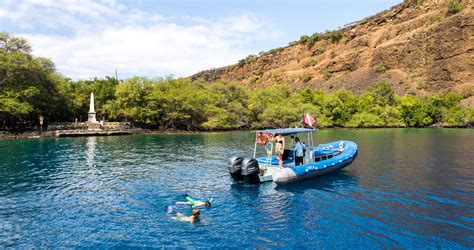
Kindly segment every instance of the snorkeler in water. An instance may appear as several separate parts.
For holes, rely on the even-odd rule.
[[[192,214],[191,216],[187,216],[182,214],[178,212],[177,213],[175,217],[172,217],[172,219],[179,221],[185,221],[189,222],[194,223],[200,218],[200,213],[199,209],[195,208],[192,210]]]
[[[188,204],[192,206],[193,208],[196,207],[210,207],[212,202],[213,198],[211,198],[207,201],[205,202],[197,200],[192,199],[192,198],[188,196],[190,195],[184,194],[183,193],[183,197],[188,201],[184,202],[176,202],[176,204]]]

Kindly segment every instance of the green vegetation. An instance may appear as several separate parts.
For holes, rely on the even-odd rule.
[[[267,52],[264,53],[266,54],[272,54],[277,53],[283,50],[285,48],[281,47],[276,47],[278,48],[271,49]]]
[[[315,43],[323,38],[327,38],[331,39],[332,42],[335,43],[339,42],[343,37],[342,31],[338,30],[334,30],[332,31],[328,31],[323,34],[317,33],[312,34],[311,36],[305,35],[301,36],[299,41],[297,42],[304,44],[309,48],[313,46]]]
[[[328,80],[332,77],[332,73],[328,70],[325,70],[322,72],[323,76],[323,80]]]
[[[317,61],[313,59],[311,59],[304,64],[305,69],[307,67],[311,67],[317,64]]]
[[[428,86],[425,82],[421,81],[419,83],[418,81],[416,87],[418,90],[422,90],[427,88]]]
[[[459,0],[450,0],[448,3],[448,13],[451,14],[455,14],[459,12],[463,9],[463,5],[461,4]]]
[[[445,126],[464,126],[474,124],[474,109],[463,108],[460,104],[462,97],[453,93],[443,93],[431,96],[419,97],[411,95],[397,96],[389,84],[381,82],[357,96],[344,88],[331,93],[325,93],[307,88],[294,89],[283,83],[268,87],[249,90],[237,83],[214,82],[215,83],[193,81],[187,78],[176,79],[172,77],[154,79],[139,77],[130,78],[119,82],[115,78],[109,77],[102,79],[95,78],[87,81],[72,81],[59,75],[55,70],[54,64],[49,60],[32,56],[30,47],[24,39],[10,37],[7,33],[0,33],[0,128],[14,130],[35,128],[38,124],[38,116],[43,114],[46,123],[57,122],[72,122],[76,118],[82,121],[87,119],[90,92],[94,91],[97,117],[109,121],[130,122],[137,126],[160,129],[201,130],[241,129],[269,127],[282,127],[298,125],[304,112],[315,116],[317,127],[419,127],[437,124]],[[311,79],[309,74],[301,79]],[[331,76],[330,71],[324,71],[327,75]]]
[[[389,69],[388,65],[386,65],[384,61],[381,61],[374,66],[375,71],[379,73],[383,73],[387,70]]]
[[[242,67],[244,65],[247,63],[255,62],[258,58],[258,56],[253,54],[252,54],[250,55],[249,55],[245,58],[241,59],[238,61],[238,65]]]
[[[307,81],[311,80],[312,77],[311,76],[309,73],[304,73],[300,78],[300,80],[304,82],[309,82]]]
[[[332,42],[335,43],[339,42],[343,36],[342,32],[339,30],[333,30],[335,31],[330,31],[328,34]]]
[[[315,33],[310,36],[306,35],[301,36],[299,42],[304,44],[309,47],[312,47],[321,37],[322,36],[318,33]]]
[[[312,54],[313,56],[322,54],[326,51],[325,50],[324,48],[318,48],[314,50]]]
[[[71,109],[67,109],[69,98],[67,90],[69,83],[64,79],[55,73],[55,65],[49,59],[31,56],[31,48],[28,42],[22,38],[12,37],[6,33],[0,33],[0,126],[17,127],[23,127],[28,125],[40,115],[45,115],[46,119],[55,120],[70,114]]]

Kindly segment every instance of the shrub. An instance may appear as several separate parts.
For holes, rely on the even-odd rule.
[[[421,81],[419,82],[417,82],[417,84],[416,88],[419,90],[425,89],[427,88],[427,84],[425,82]]]
[[[341,31],[337,30],[329,32],[329,36],[332,42],[335,43],[339,42],[339,41],[342,37],[343,36]]]
[[[236,67],[235,63],[234,65],[231,65],[227,67],[227,72],[229,72],[235,69]]]
[[[471,108],[467,110],[467,124],[465,124],[472,127],[474,124],[474,108]]]
[[[460,0],[450,0],[448,3],[448,13],[450,14],[454,14],[460,12],[463,8],[462,4],[458,1]]]
[[[414,127],[421,127],[429,125],[433,122],[432,118],[429,115],[429,109],[428,104],[421,99],[414,96],[409,95],[401,98],[398,105],[398,109],[400,110],[402,118],[407,126]]]
[[[316,118],[315,125],[316,127],[323,128],[332,127],[334,124],[332,120],[324,115],[319,115],[318,117],[314,117]]]
[[[381,61],[374,66],[375,71],[379,73],[384,73],[387,69],[388,71],[388,65],[386,65],[384,61]]]
[[[325,70],[321,73],[323,74],[323,78],[324,80],[328,80],[332,77],[332,73],[328,70]]]
[[[345,127],[381,127],[385,125],[385,123],[381,118],[380,116],[375,114],[364,112],[360,113],[358,113],[353,116],[345,125]]]
[[[306,43],[306,42],[309,38],[309,36],[307,35],[303,35],[302,37],[301,35],[299,42],[302,43]]]
[[[312,76],[307,73],[303,73],[305,74],[301,75],[300,80],[304,82],[309,82],[307,81],[311,80]]]
[[[256,74],[261,76],[262,75],[266,72],[265,71],[264,67],[259,67],[256,72]]]
[[[278,72],[272,72],[270,76],[270,78],[276,79],[280,78],[280,76]]]
[[[249,54],[246,58],[238,60],[238,65],[242,67],[243,65],[247,63],[254,62],[258,59],[258,56],[253,54],[250,55]]]
[[[313,44],[318,41],[320,38],[321,37],[319,33],[316,33],[312,34],[309,38],[309,39],[307,43],[308,47],[309,46],[315,45]]]
[[[447,93],[443,93],[431,96],[425,98],[428,105],[428,114],[436,123],[444,120],[445,112],[447,110],[457,107],[463,97],[458,94],[449,92]]]
[[[273,54],[281,51],[284,49],[282,47],[278,47],[278,48],[271,49],[267,52],[265,53],[268,54]]]
[[[468,115],[467,112],[459,107],[454,107],[444,112],[442,119],[443,126],[454,127],[458,127],[463,126],[467,123],[467,119]]]
[[[309,47],[313,46],[320,38],[320,34],[319,33],[315,33],[310,36],[305,35],[301,36],[301,37],[299,41],[301,43],[303,43]]]
[[[380,81],[374,86],[368,89],[366,92],[370,93],[373,97],[375,102],[376,103],[383,106],[386,105],[393,105],[395,102],[395,93],[391,85],[389,84],[384,81]]]
[[[312,57],[313,56],[319,55],[325,52],[325,49],[323,48],[319,48],[315,49],[312,53]]]
[[[249,55],[245,58],[246,62],[255,62],[257,60],[258,56],[253,54]]]
[[[344,124],[350,120],[353,115],[357,112],[357,103],[358,105],[357,97],[352,94],[353,93],[343,88],[338,90],[331,94],[327,95],[322,106],[324,107],[322,111],[327,117],[331,117],[335,126],[344,126]]]
[[[384,122],[386,127],[405,127],[406,125],[401,115],[401,112],[395,107],[389,106],[385,106],[382,113],[380,114],[380,118],[385,121]]]
[[[309,67],[313,66],[317,64],[317,61],[313,59],[311,59],[305,63],[304,67]]]
[[[260,120],[262,125],[268,127],[286,127],[300,120],[300,113],[297,108],[299,105],[296,103],[288,103],[288,100],[282,99],[284,100],[279,100],[274,103],[269,104],[258,116],[259,120]]]

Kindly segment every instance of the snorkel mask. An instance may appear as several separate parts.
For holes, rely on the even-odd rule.
[[[212,203],[213,199],[214,198],[212,198],[208,199],[208,201],[206,203],[208,207],[210,207]]]

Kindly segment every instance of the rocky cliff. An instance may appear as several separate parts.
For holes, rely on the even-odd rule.
[[[474,96],[474,8],[471,0],[463,1],[409,0],[373,16],[351,24],[340,30],[302,37],[300,41],[292,42],[289,46],[276,49],[243,59],[234,65],[203,71],[192,76],[194,80],[239,82],[248,87],[262,87],[281,82],[287,82],[296,87],[304,86],[329,91],[345,88],[357,93],[380,81],[390,83],[399,94],[414,93],[421,95],[450,90],[460,93],[466,97]]]

